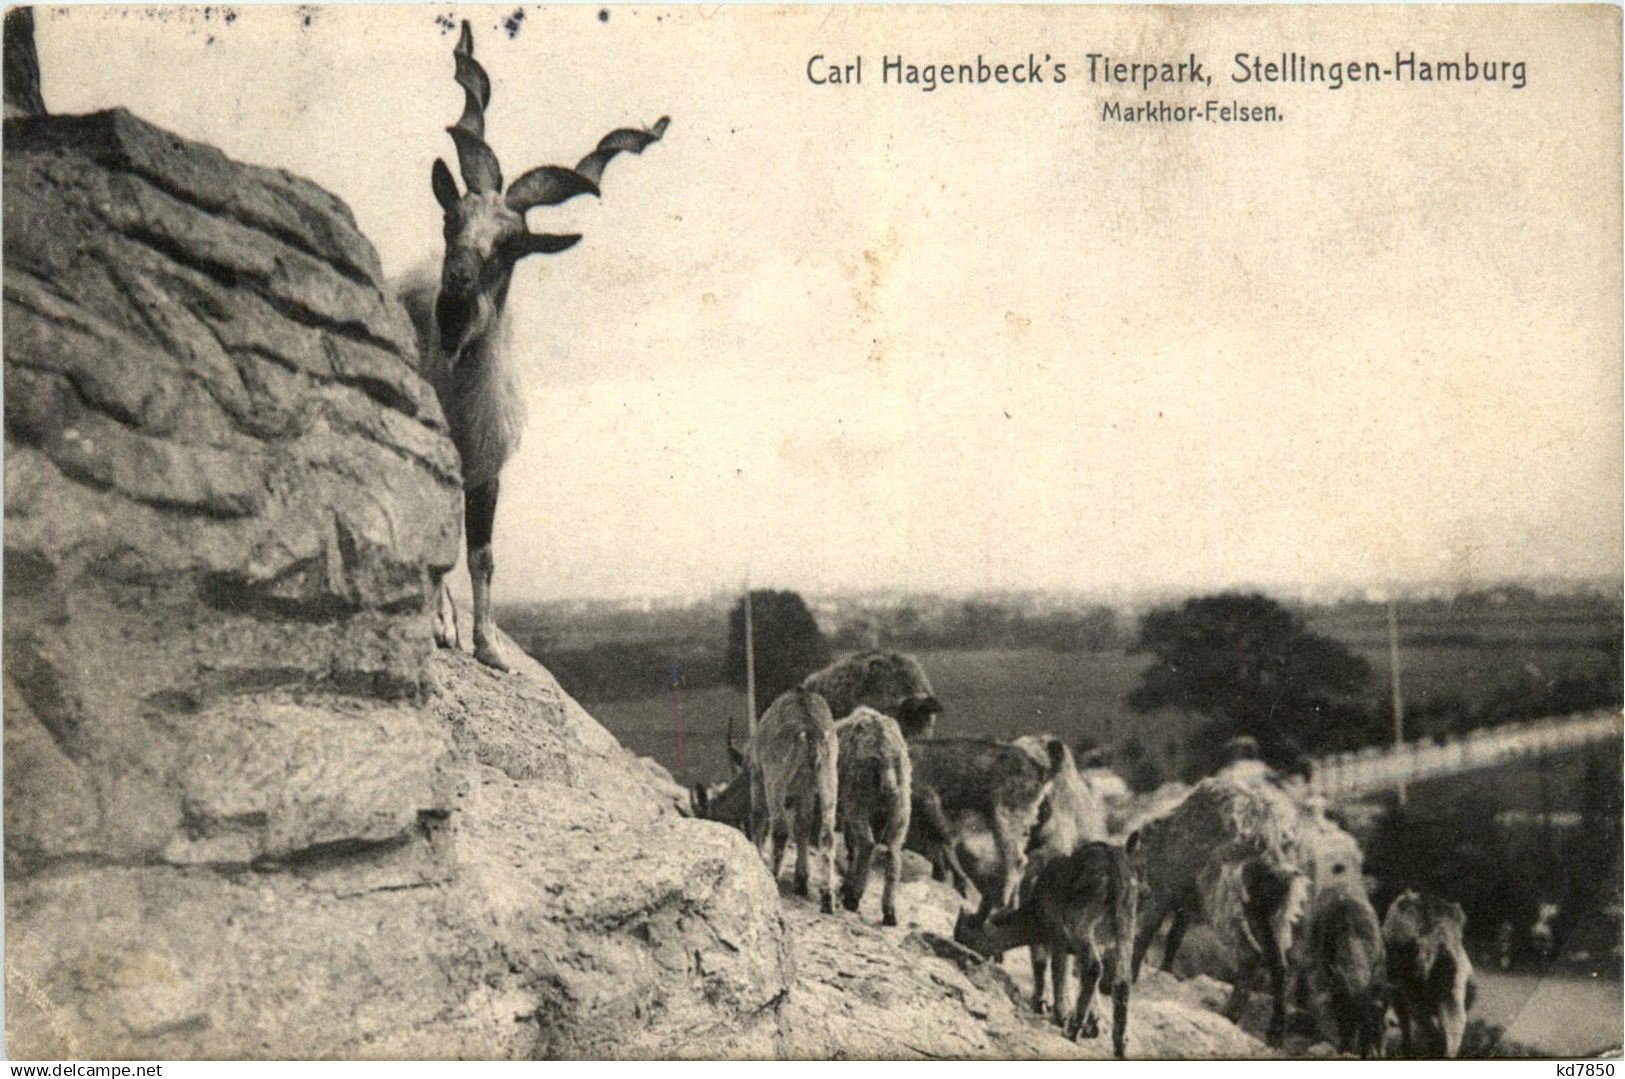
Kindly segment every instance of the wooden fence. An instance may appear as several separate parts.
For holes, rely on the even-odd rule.
[[[1422,780],[1494,767],[1504,763],[1622,738],[1622,713],[1612,710],[1576,714],[1482,728],[1439,742],[1429,739],[1403,743],[1401,747],[1367,747],[1360,750],[1329,755],[1316,759],[1312,785],[1325,795],[1343,795],[1385,789]]]

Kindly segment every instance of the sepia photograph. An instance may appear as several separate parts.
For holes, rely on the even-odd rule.
[[[630,1060],[1337,1061],[1534,1058],[1608,1077],[1625,1044],[1625,688],[1621,8],[1596,5],[569,5],[17,5],[4,11],[3,294],[4,1056],[73,1075],[164,1076],[163,1069],[72,1071],[69,1062]]]

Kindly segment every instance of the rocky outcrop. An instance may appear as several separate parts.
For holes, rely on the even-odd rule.
[[[1112,1059],[1110,1036],[1073,1042],[1029,1008],[1031,973],[1025,948],[1010,952],[999,967],[952,942],[952,930],[961,899],[948,888],[915,872],[899,889],[900,929],[879,928],[878,895],[866,896],[860,918],[822,916],[806,900],[785,900],[796,980],[781,1010],[785,1050],[795,1058],[915,1059]],[[1139,1059],[1234,1059],[1274,1055],[1254,1036],[1263,1030],[1262,1022],[1249,1034],[1219,1015],[1220,986],[1206,977],[1185,982],[1147,968],[1132,989],[1128,1030],[1127,1056]],[[1109,998],[1098,1003],[1110,1014]]]
[[[5,463],[5,813],[8,1051],[22,1057],[681,1055],[772,1052],[772,1008],[788,977],[777,895],[741,835],[677,815],[683,792],[625,751],[533,664],[507,679],[431,645],[426,607],[434,577],[455,562],[460,498],[457,462],[432,394],[416,374],[411,331],[383,284],[376,256],[340,202],[296,176],[245,166],[119,112],[6,121],[4,145]]]

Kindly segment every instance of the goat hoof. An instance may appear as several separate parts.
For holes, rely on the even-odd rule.
[[[511,669],[499,649],[492,642],[477,642],[474,653],[475,659],[484,665],[500,672],[507,672]]]
[[[860,900],[855,896],[849,894],[842,897],[842,904],[844,909],[850,912],[858,912],[860,905]]]
[[[898,925],[898,920],[895,911],[887,911],[883,913],[881,924],[884,927],[894,927]]]
[[[834,907],[833,898],[830,894],[826,893],[822,897],[820,905],[821,912],[827,914],[833,914],[835,909]]]
[[[1081,1033],[1084,1038],[1091,1039],[1097,1038],[1100,1033],[1098,1020],[1092,1016],[1081,1025]]]

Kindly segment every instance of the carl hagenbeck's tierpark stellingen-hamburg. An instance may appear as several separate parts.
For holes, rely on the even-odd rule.
[[[1525,60],[1482,60],[1465,51],[1459,59],[1425,59],[1410,51],[1395,51],[1391,64],[1376,60],[1341,60],[1325,62],[1291,51],[1267,55],[1249,52],[1235,52],[1229,78],[1233,84],[1320,84],[1333,91],[1355,83],[1486,83],[1520,90],[1527,84]],[[1014,62],[991,62],[979,53],[973,62],[914,64],[900,54],[882,55],[880,69],[882,84],[911,86],[926,92],[953,85],[1060,85],[1077,79],[1066,62],[1047,54],[1032,53]],[[1206,62],[1191,54],[1179,62],[1131,61],[1093,52],[1085,54],[1082,74],[1091,85],[1131,87],[1149,92],[1153,87],[1213,84]],[[806,61],[805,76],[810,83],[821,86],[862,86],[865,56],[834,57],[816,52]]]

